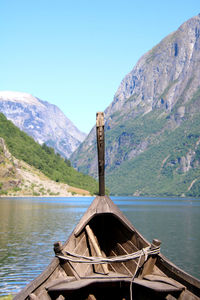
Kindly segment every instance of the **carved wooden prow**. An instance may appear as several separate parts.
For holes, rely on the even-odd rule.
[[[96,115],[96,130],[97,140],[98,158],[98,165],[99,183],[99,194],[100,196],[104,196],[105,194],[105,180],[104,175],[105,157],[104,159],[105,152],[104,133],[104,113],[102,112],[98,112]]]

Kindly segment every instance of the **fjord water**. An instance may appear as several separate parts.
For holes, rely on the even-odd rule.
[[[53,243],[59,240],[64,242],[68,237],[94,198],[89,197],[75,198],[0,198],[0,295],[14,294],[24,287],[25,285],[42,272],[49,263],[54,255],[53,250]],[[176,198],[153,198],[131,197],[113,197],[112,199],[144,237],[150,241],[154,238],[158,238],[162,241],[161,250],[164,255],[180,267],[192,275],[200,279],[200,199]]]

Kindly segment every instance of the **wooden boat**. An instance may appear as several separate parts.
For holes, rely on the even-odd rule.
[[[64,245],[59,242],[54,244],[55,257],[45,271],[28,285],[18,294],[15,296],[14,300],[22,300],[26,299],[35,300],[39,299],[44,300],[54,299],[61,300],[65,299],[74,300],[74,299],[89,300],[116,299],[116,300],[141,299],[147,300],[158,299],[175,300],[200,299],[200,281],[181,270],[164,257],[160,252],[160,241],[155,239],[151,244],[140,234],[112,201],[109,197],[105,195],[104,178],[104,125],[101,113],[97,113],[97,133],[99,165],[99,196],[96,197]]]

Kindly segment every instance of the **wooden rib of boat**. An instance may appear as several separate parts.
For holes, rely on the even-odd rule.
[[[97,128],[98,146],[99,158],[99,178],[101,178],[99,183],[100,195],[96,197],[64,245],[59,242],[54,244],[55,257],[45,271],[28,285],[18,294],[15,296],[14,300],[22,300],[26,299],[35,300],[39,299],[43,300],[58,299],[56,300],[70,299],[93,300],[112,299],[121,300],[136,299],[147,300],[158,299],[175,300],[200,299],[200,281],[180,269],[164,257],[160,252],[160,241],[155,239],[151,244],[140,234],[112,201],[109,197],[104,195],[104,154],[103,127],[103,121],[99,121]]]

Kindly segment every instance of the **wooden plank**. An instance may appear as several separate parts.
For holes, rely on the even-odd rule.
[[[101,198],[97,207],[96,211],[98,214],[105,213],[109,213],[110,211],[110,207],[107,202],[107,197],[101,197]]]
[[[135,278],[133,282],[133,284],[136,284],[153,290],[157,292],[168,292],[168,293],[172,292],[176,292],[180,291],[180,292],[184,289],[182,288],[173,286],[173,285],[167,283],[155,281],[151,281]]]
[[[69,277],[56,279],[47,284],[46,284],[45,288],[48,290],[49,289],[60,284],[69,282],[77,280],[76,279],[76,278],[72,276],[67,276]]]
[[[133,234],[132,237],[129,233],[129,235],[126,234],[126,230],[122,231],[122,228],[119,228],[116,232],[116,234],[118,238],[119,242],[121,239],[121,245],[125,248],[128,253],[130,253],[137,252],[139,249],[135,243],[133,241]]]
[[[131,271],[126,266],[124,263],[120,263],[114,262],[116,263],[111,263],[112,267],[116,270],[116,272],[121,274],[130,275],[132,276],[133,275]],[[111,251],[111,256],[118,256],[114,250]]]
[[[82,232],[80,238],[79,236],[78,242],[76,246],[73,250],[73,254],[74,253],[81,255],[88,256],[90,255],[89,251],[86,237],[85,232]],[[87,265],[79,263],[74,263],[70,262],[70,265],[73,266],[73,269],[76,270],[77,274],[80,276],[84,276],[87,271],[88,274],[93,272],[92,265]]]
[[[98,284],[105,283],[111,283],[126,282],[130,283],[130,278],[112,278],[106,277],[108,278],[96,278],[84,279],[68,282],[69,281],[65,282],[64,281],[61,283],[48,288],[48,292],[55,292],[70,291],[77,290],[90,285],[94,284],[94,285],[98,283]]]
[[[92,245],[94,248],[97,255],[97,256],[102,257],[103,257],[99,246],[96,238],[94,234],[89,225],[88,224],[85,228],[89,238],[92,244]],[[102,264],[103,272],[106,274],[110,273],[109,272],[107,264]]]
[[[93,273],[93,269],[91,264],[88,264],[88,265],[84,263],[85,264],[81,263],[73,263],[73,265],[76,271],[79,275],[81,277],[86,275],[86,274],[88,275]],[[89,249],[87,248],[85,248],[85,251],[81,254],[84,256],[89,256]]]
[[[142,277],[143,277],[148,274],[151,274],[153,271],[154,267],[156,263],[157,257],[157,255],[152,255],[154,256],[150,256],[146,262],[145,262],[141,276]],[[156,239],[154,239],[151,245],[151,249],[155,249],[156,247],[160,247],[161,243],[161,241]]]
[[[180,295],[178,299],[179,300],[198,300],[200,299],[200,295],[198,294],[199,297],[198,297],[192,293],[187,290],[184,290]],[[175,300],[173,299],[167,298],[166,300]]]
[[[133,274],[134,274],[135,271],[137,266],[138,259],[133,259],[135,260],[131,260],[123,262],[124,265],[128,268],[132,275]],[[117,243],[117,245],[116,245],[119,250],[120,253],[123,253],[119,255],[124,255],[129,254],[123,247],[121,244]]]
[[[173,285],[174,286],[178,288],[185,289],[185,286],[181,284],[175,280],[171,278],[166,276],[151,275],[147,275],[143,277],[145,278],[144,279],[151,281],[162,282]]]
[[[82,232],[81,237],[78,239],[77,240],[76,246],[73,250],[74,253],[79,254],[83,254],[83,253],[87,247],[86,236],[85,237],[85,232]]]

